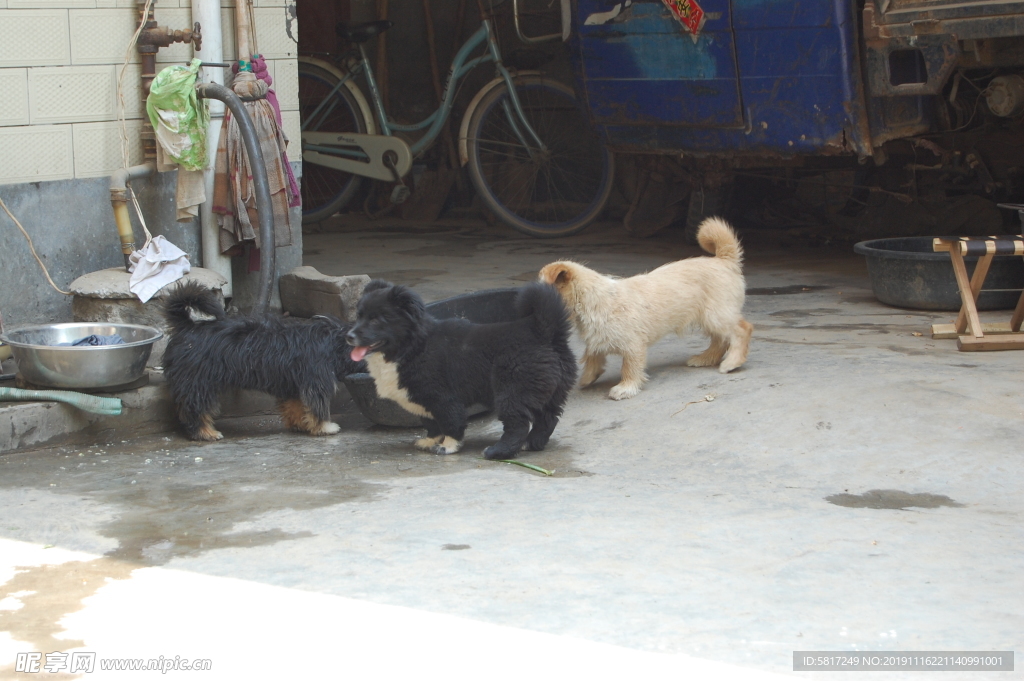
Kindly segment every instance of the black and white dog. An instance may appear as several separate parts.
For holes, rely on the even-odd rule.
[[[499,441],[483,451],[487,459],[514,458],[524,445],[531,450],[543,450],[555,428],[576,377],[576,358],[567,344],[571,331],[568,313],[558,292],[549,285],[537,283],[522,287],[515,302],[518,320],[491,324],[476,324],[463,319],[437,320],[429,315],[420,296],[406,287],[375,279],[366,286],[357,308],[357,321],[348,335],[352,362],[365,360],[379,395],[396,401],[406,409],[427,419],[427,437],[416,440],[416,446],[442,455],[459,451],[467,424],[466,408],[474,403],[493,408],[505,429]]]
[[[330,420],[330,403],[341,377],[366,370],[364,363],[351,361],[346,340],[350,325],[325,317],[303,320],[270,315],[263,317],[228,317],[213,292],[193,281],[179,286],[169,294],[164,311],[171,333],[163,360],[166,381],[180,422],[188,437],[195,440],[220,440],[223,436],[213,425],[219,406],[219,394],[228,387],[262,391],[276,397],[286,426],[315,435],[327,435],[339,432],[339,426]]]

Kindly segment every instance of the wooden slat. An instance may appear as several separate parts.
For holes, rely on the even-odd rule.
[[[1011,334],[977,338],[966,335],[958,337],[958,348],[962,351],[968,352],[973,351],[1024,350],[1024,333],[1019,334]]]
[[[1022,322],[1024,322],[1024,293],[1023,291],[1019,299],[1011,319],[1010,326],[1011,331],[1017,332],[1021,330]]]
[[[931,328],[931,335],[932,339],[943,340],[953,340],[959,337],[954,324],[933,324]],[[982,323],[982,330],[984,335],[995,334],[1006,334],[1012,332],[1010,324],[1006,322],[997,322],[995,323]]]
[[[979,338],[983,335],[980,321],[972,294],[971,284],[968,279],[963,258],[958,249],[949,250],[963,306],[962,312],[966,312],[965,320],[969,327],[972,335]],[[958,318],[957,329],[960,333],[967,329],[962,329],[959,317]]]
[[[951,250],[953,242],[939,238],[933,238],[933,252],[946,252]]]
[[[991,265],[993,254],[988,254],[980,258],[973,273],[970,286],[972,299],[976,305],[982,287]],[[965,329],[966,315],[966,308],[962,306],[955,323],[955,326],[959,333],[963,333]]]

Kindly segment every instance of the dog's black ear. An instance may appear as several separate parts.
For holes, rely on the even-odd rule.
[[[389,301],[401,310],[406,316],[415,321],[423,318],[426,314],[425,304],[419,295],[407,287],[401,285],[397,285],[392,287],[388,294]]]
[[[379,279],[374,279],[367,283],[362,292],[364,294],[381,289],[389,288],[393,286],[390,282]]]

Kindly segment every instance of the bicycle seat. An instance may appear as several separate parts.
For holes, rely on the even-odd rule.
[[[393,26],[393,21],[382,20],[384,21],[375,21],[351,25],[345,22],[339,22],[336,26],[336,34],[340,37],[345,39],[353,43],[363,43],[369,40],[373,37],[385,31]]]

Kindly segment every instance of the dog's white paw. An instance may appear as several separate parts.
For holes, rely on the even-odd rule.
[[[462,443],[454,438],[447,436],[445,436],[440,442],[431,448],[431,451],[436,454],[444,455],[457,453],[461,449]]]
[[[417,439],[414,443],[414,446],[422,450],[429,451],[442,440],[442,436],[436,437],[426,437]]]
[[[331,422],[326,422],[321,425],[318,434],[323,435],[331,435],[336,434],[340,431],[340,427],[337,423]]]
[[[622,384],[618,384],[609,391],[609,397],[614,400],[620,400],[632,398],[640,392],[640,386],[627,386]]]
[[[714,365],[714,359],[701,354],[690,357],[686,362],[686,366],[691,367],[705,367]]]
[[[723,374],[729,373],[740,366],[738,364],[728,363],[723,362],[719,367],[719,372]]]

